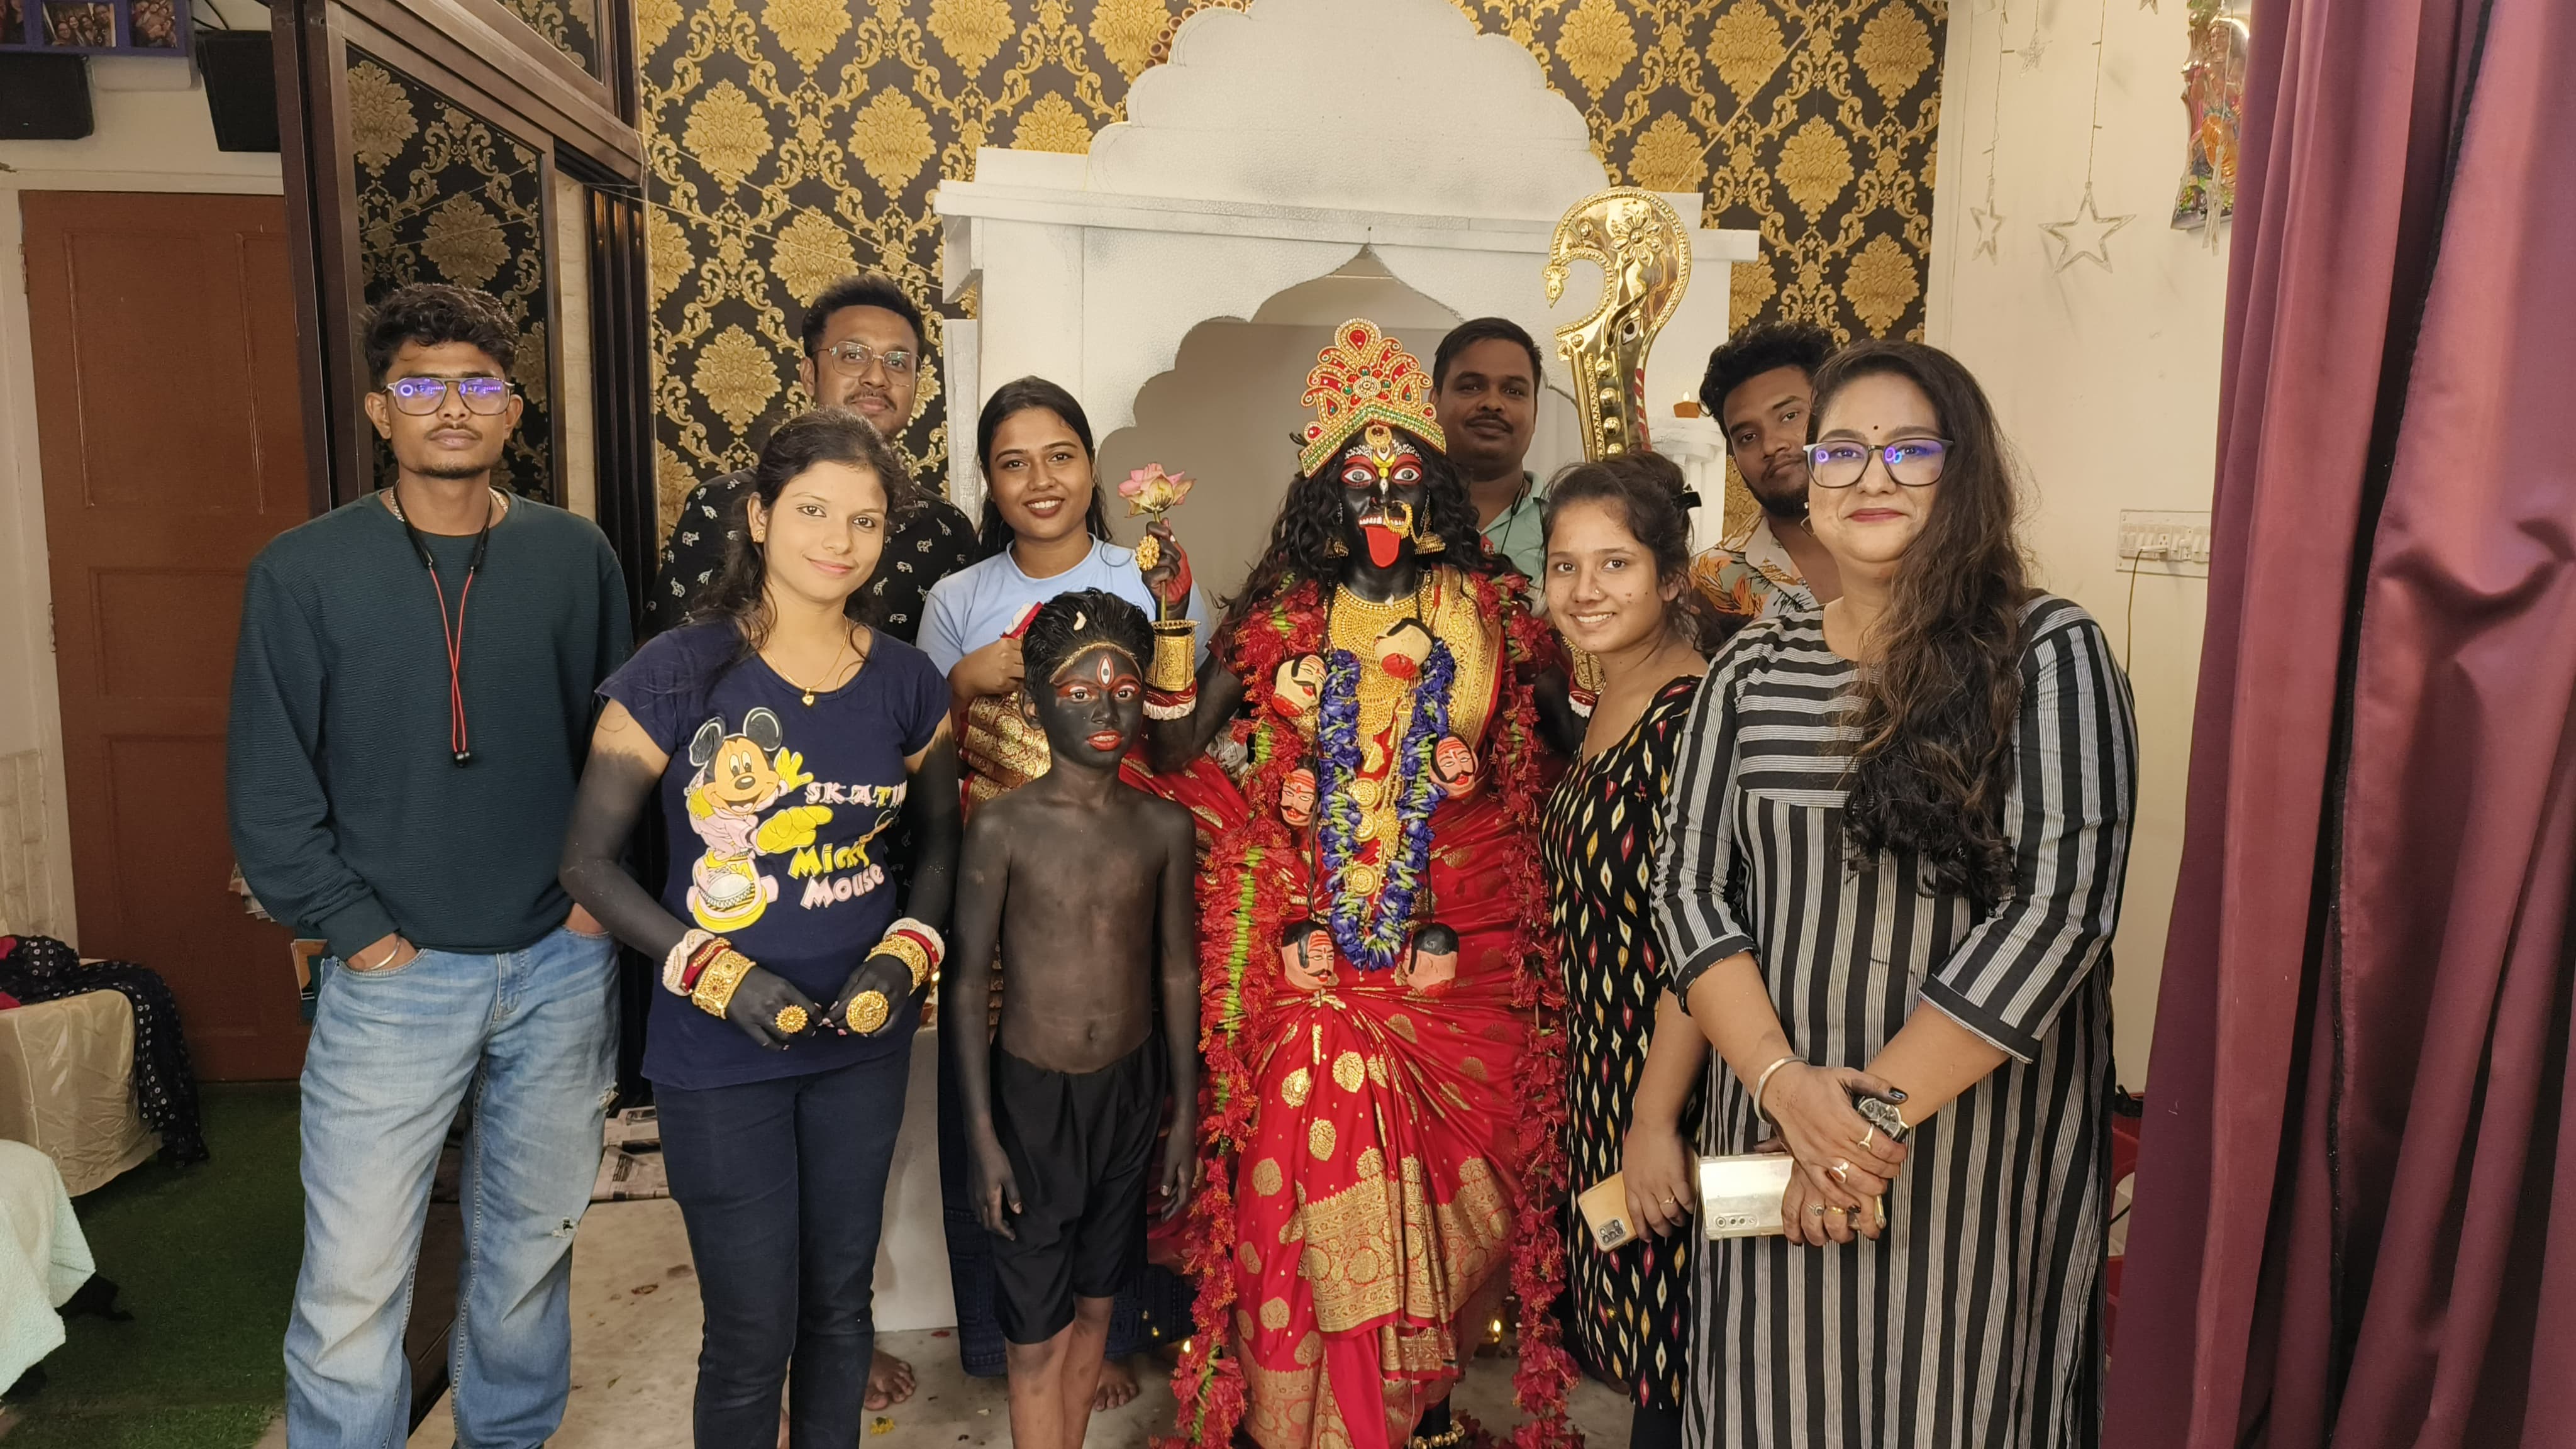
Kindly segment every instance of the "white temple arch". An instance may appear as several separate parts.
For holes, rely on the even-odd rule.
[[[1567,386],[1551,334],[1591,306],[1594,274],[1580,270],[1552,310],[1540,280],[1551,232],[1567,206],[1608,184],[1581,115],[1510,38],[1483,34],[1446,0],[1256,0],[1247,10],[1203,10],[1181,25],[1168,62],[1142,75],[1128,98],[1129,119],[1102,129],[1087,156],[982,149],[974,182],[942,182],[932,201],[943,222],[943,296],[952,305],[975,293],[977,318],[946,325],[953,497],[972,514],[983,497],[973,458],[974,415],[996,385],[1032,372],[1057,380],[1081,398],[1101,438],[1132,425],[1140,390],[1179,362],[1183,340],[1204,320],[1253,318],[1271,298],[1344,269],[1365,249],[1388,274],[1457,317],[1510,316],[1541,342],[1551,388]],[[1728,333],[1729,265],[1756,255],[1753,232],[1696,230],[1694,284],[1652,355],[1646,385],[1658,445],[1704,470],[1715,461],[1714,429],[1675,424],[1670,404],[1692,394],[1709,350]],[[1579,455],[1579,440],[1563,431],[1529,459],[1540,474]],[[1669,196],[1684,218],[1702,214],[1698,194]],[[1397,333],[1427,358],[1436,336]],[[1701,478],[1701,494],[1715,502],[1718,479]],[[1281,436],[1276,473],[1293,462]]]

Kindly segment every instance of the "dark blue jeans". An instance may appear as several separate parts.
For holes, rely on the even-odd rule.
[[[904,1110],[910,1058],[900,1053],[824,1073],[703,1090],[656,1085],[664,1155],[672,1195],[683,1212],[704,1309],[705,1325],[695,1397],[695,1442],[699,1449],[775,1449],[782,1382],[793,1364],[790,1449],[848,1449],[861,1441],[865,1389],[873,1350],[872,1281],[891,1161]]]

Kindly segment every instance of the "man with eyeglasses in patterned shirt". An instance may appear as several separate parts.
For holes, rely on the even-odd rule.
[[[804,313],[799,379],[816,404],[857,410],[890,441],[913,419],[924,355],[922,312],[894,280],[880,273],[848,276],[828,286]],[[919,508],[891,520],[880,564],[872,581],[849,600],[853,614],[873,609],[872,623],[908,643],[915,640],[927,592],[934,583],[976,559],[976,528],[931,479]],[[713,478],[690,492],[666,543],[649,603],[649,628],[655,633],[683,623],[698,594],[722,567],[729,539],[742,528],[741,501],[752,492],[752,473],[747,469]]]

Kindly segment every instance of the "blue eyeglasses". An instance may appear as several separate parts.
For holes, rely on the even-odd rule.
[[[1933,438],[1908,438],[1877,446],[1853,440],[1836,440],[1807,445],[1805,451],[1810,467],[1810,480],[1815,486],[1832,489],[1851,487],[1860,481],[1872,456],[1879,457],[1892,481],[1906,487],[1928,487],[1941,478],[1950,441]]]
[[[507,380],[494,377],[473,377],[453,379],[410,377],[391,381],[385,389],[397,410],[412,416],[427,416],[441,410],[450,387],[454,389],[468,411],[478,415],[493,416],[504,412],[512,387]]]

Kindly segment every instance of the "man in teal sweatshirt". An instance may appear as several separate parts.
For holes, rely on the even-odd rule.
[[[406,1437],[410,1389],[402,1339],[432,1174],[444,1136],[469,1088],[476,1094],[462,1186],[465,1244],[455,1365],[456,1442],[474,1449],[534,1449],[557,1429],[569,1389],[569,1250],[599,1162],[602,1111],[614,1080],[616,992],[612,941],[556,884],[558,857],[593,718],[594,689],[630,652],[629,601],[608,540],[587,520],[491,486],[494,468],[523,407],[510,382],[517,328],[490,296],[445,285],[416,285],[388,295],[369,321],[367,414],[397,462],[397,482],[274,539],[249,571],[230,711],[228,801],[233,848],[254,894],[275,917],[329,943],[301,1086],[305,1248],[286,1345],[289,1439],[296,1444],[394,1444]]]

